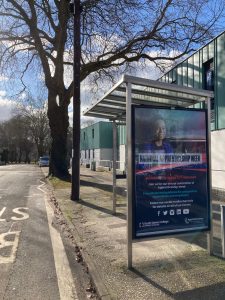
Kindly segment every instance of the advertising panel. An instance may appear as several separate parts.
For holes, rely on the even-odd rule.
[[[208,171],[207,119],[206,110],[200,109],[170,109],[157,107],[141,106],[133,106],[132,118],[133,142],[133,168],[134,172],[133,177],[133,239],[153,236],[209,230],[210,228],[210,213]]]

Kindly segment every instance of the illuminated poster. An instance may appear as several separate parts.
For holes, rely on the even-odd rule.
[[[207,114],[205,110],[201,109],[176,109],[158,108],[146,106],[133,106],[133,168],[134,172],[133,181],[133,239],[137,238],[189,232],[210,230],[210,214],[208,178]]]

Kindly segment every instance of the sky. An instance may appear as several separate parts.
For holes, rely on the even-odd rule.
[[[0,122],[6,121],[7,120],[12,116],[11,112],[13,107],[14,106],[12,102],[7,100],[8,99],[4,99],[0,98]]]
[[[19,78],[17,82],[12,82],[7,78],[0,77],[0,122],[7,120],[12,116],[12,112],[16,105],[19,97],[13,89],[13,86],[17,85],[18,86],[20,85]],[[101,87],[97,92],[93,92],[94,86],[88,81],[90,80],[86,80],[81,83],[81,112],[83,112],[86,108],[90,106],[92,101],[95,101],[103,96],[104,94],[113,84],[108,82],[102,83]],[[133,75],[151,79],[157,79],[162,73],[154,67],[153,63],[148,62],[145,67],[139,68],[138,66],[134,70],[132,74]],[[30,92],[35,94],[39,87],[39,86],[35,77],[37,74],[33,73],[31,74],[27,74],[23,81],[27,82],[30,86]],[[72,103],[68,107],[70,124],[72,125],[73,109]],[[86,122],[94,119],[90,117],[85,117],[81,116],[81,123],[86,123]],[[42,81],[43,79],[41,75],[39,75],[39,80]],[[68,78],[68,82],[72,79]],[[47,101],[47,93],[45,96]],[[5,91],[8,90],[8,92]]]
[[[15,106],[15,102],[12,101],[7,98],[7,96],[6,91],[2,90],[0,90],[0,122],[2,122],[8,120],[12,115],[12,110]]]
[[[19,98],[13,90],[13,87],[21,86],[22,87],[19,78],[13,82],[7,78],[0,77],[0,122],[9,119],[11,115],[12,110]],[[81,111],[85,110],[85,109],[91,105],[91,102],[95,101],[103,96],[104,94],[112,85],[103,81],[101,84],[101,88],[98,92],[93,94],[92,89],[92,85],[86,79],[81,85]],[[137,63],[135,66],[133,73],[128,73],[132,75],[141,77],[155,80],[163,74],[158,70],[157,70],[154,64],[150,62],[147,62],[145,67],[144,67]],[[39,71],[39,75],[35,72],[30,72],[24,77],[24,81],[31,87],[31,92],[35,94],[39,89],[38,84],[43,78]],[[69,113],[70,123],[72,123],[73,108],[71,104],[69,107]],[[82,117],[82,122],[85,122],[85,120],[90,120],[93,118],[87,117]],[[69,71],[71,77],[73,72]],[[72,79],[68,77],[68,82]],[[47,100],[47,93],[45,96]],[[8,89],[5,88],[8,86]]]

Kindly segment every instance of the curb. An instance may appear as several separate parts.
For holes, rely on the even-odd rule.
[[[91,260],[90,256],[87,251],[85,251],[81,245],[80,238],[79,234],[71,221],[65,217],[63,210],[62,210],[56,197],[55,196],[55,190],[51,183],[47,177],[43,170],[42,171],[43,175],[44,174],[47,184],[51,187],[52,191],[53,194],[59,206],[62,213],[63,217],[66,221],[67,225],[72,233],[75,243],[79,247],[85,262],[88,268],[90,276],[96,289],[98,295],[101,300],[112,300],[112,299],[108,290],[104,284],[97,267],[95,263]],[[76,232],[76,233],[73,232],[77,231]]]
[[[97,267],[95,263],[91,260],[90,256],[87,251],[85,251],[81,245],[80,238],[79,234],[76,232],[73,236],[76,243],[79,247],[85,262],[87,265],[92,279],[97,291],[98,296],[103,300],[111,300],[111,297],[108,291],[108,290],[104,284]],[[75,227],[73,226],[72,222],[64,217],[66,220],[68,225],[72,232],[76,231]]]

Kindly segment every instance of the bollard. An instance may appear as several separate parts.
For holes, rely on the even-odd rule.
[[[222,257],[225,258],[225,205],[220,205],[221,209],[221,234],[222,250]]]

